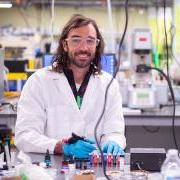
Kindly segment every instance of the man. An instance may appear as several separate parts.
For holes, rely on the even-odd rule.
[[[68,22],[63,29],[60,37],[59,44],[56,55],[54,57],[54,61],[51,67],[44,68],[39,70],[30,77],[26,83],[23,89],[18,106],[18,113],[15,131],[15,142],[18,148],[26,152],[46,152],[47,148],[52,153],[59,154],[72,155],[76,157],[85,157],[96,148],[94,143],[90,139],[94,138],[93,134],[94,128],[102,112],[105,98],[105,91],[112,77],[101,70],[100,61],[100,57],[104,49],[104,44],[103,39],[94,20],[85,17],[80,15],[74,15]],[[116,154],[123,153],[126,143],[124,132],[124,122],[122,110],[122,105],[120,93],[117,81],[114,79],[109,89],[105,111],[98,129],[98,136],[101,141],[103,152]],[[63,141],[71,137],[72,132],[80,136],[85,136],[87,140],[79,140],[73,144],[67,144]]]

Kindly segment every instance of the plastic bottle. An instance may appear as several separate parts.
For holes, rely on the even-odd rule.
[[[170,151],[169,149],[166,155],[166,158],[162,165],[161,170],[161,172],[163,176],[163,180],[180,180],[180,160],[178,156],[178,150],[174,149],[170,149]]]

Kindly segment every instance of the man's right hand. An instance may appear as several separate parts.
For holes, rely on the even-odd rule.
[[[76,143],[72,144],[65,144],[63,145],[63,149],[64,155],[69,156],[74,156],[76,158],[88,158],[89,154],[90,153],[94,150],[96,149],[95,144],[89,141],[78,140]]]
[[[54,149],[54,153],[55,155],[59,155],[63,154],[63,143],[64,145],[63,141],[59,141],[56,145]]]

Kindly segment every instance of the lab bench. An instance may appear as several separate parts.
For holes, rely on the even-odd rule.
[[[124,109],[124,114],[125,124],[126,126],[125,131],[127,142],[127,148],[137,147],[164,148],[168,149],[171,148],[175,148],[172,133],[172,108],[170,107],[166,107],[159,110],[148,111],[146,112],[141,112],[137,110],[130,110]],[[0,124],[7,124],[12,130],[14,133],[14,129],[17,115],[15,111],[8,105],[1,107],[0,112]],[[178,144],[180,145],[180,107],[177,107],[176,113],[175,124],[175,130]]]
[[[145,180],[149,179],[154,180],[156,179],[157,180],[157,177],[161,177],[160,173],[158,172],[152,173],[148,173],[144,171],[138,170],[140,171],[130,171],[130,154],[128,153],[125,154],[124,165],[124,170],[119,170],[119,168],[118,167],[114,167],[113,165],[110,167],[107,166],[106,169],[107,173],[110,173],[110,171],[113,175],[113,171],[117,174],[117,172],[120,172],[121,175],[127,175],[126,179],[127,178],[130,178],[130,176],[134,178],[131,179],[134,179],[139,180],[137,179]],[[67,179],[68,175],[68,174],[61,173],[62,164],[62,160],[63,160],[62,156],[54,155],[50,155],[51,158],[52,168],[46,169],[47,172],[49,172],[49,174],[53,175],[53,179],[58,180],[60,180]],[[94,170],[94,173],[97,180],[106,180],[106,178],[104,177],[102,165],[96,165],[98,166],[93,166],[90,168]],[[45,154],[35,153],[28,153],[32,161],[33,162],[37,163],[44,162]],[[19,164],[18,162],[17,155],[15,159],[15,164]],[[117,179],[117,175],[113,177]],[[112,179],[112,176],[111,177]]]

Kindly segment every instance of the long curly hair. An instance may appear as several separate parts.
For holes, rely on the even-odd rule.
[[[70,30],[91,24],[93,25],[96,31],[97,37],[100,41],[97,47],[96,48],[95,56],[90,66],[91,69],[93,74],[99,74],[101,70],[101,62],[100,64],[101,58],[102,53],[103,55],[104,49],[104,41],[102,36],[95,21],[92,19],[91,19],[79,14],[76,14],[75,16],[74,14],[64,27],[60,36],[58,44],[58,47],[53,59],[52,64],[52,69],[57,72],[62,72],[63,70],[63,68],[67,68],[70,63],[70,61],[68,57],[68,53],[64,51],[63,44],[64,40],[68,37],[68,32],[69,34]]]

